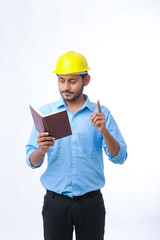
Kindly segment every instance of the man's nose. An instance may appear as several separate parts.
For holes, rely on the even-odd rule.
[[[70,83],[66,81],[65,84],[65,90],[69,90],[70,88]]]

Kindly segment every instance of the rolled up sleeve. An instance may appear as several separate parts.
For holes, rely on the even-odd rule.
[[[35,126],[33,126],[31,134],[28,142],[26,146],[25,145],[26,153],[26,161],[27,165],[33,169],[37,168],[41,166],[43,164],[45,156],[43,159],[42,162],[39,166],[35,167],[31,164],[30,159],[30,157],[31,153],[35,151],[38,147],[37,139],[39,134],[36,129]]]
[[[119,151],[117,155],[113,157],[109,152],[106,145],[106,147],[104,147],[104,150],[107,155],[109,160],[116,164],[123,164],[127,158],[127,153],[126,148],[127,148],[125,144],[120,142],[119,143]]]
[[[119,144],[119,151],[117,155],[113,157],[109,152],[106,144],[103,138],[103,148],[105,152],[108,157],[109,160],[116,164],[123,164],[127,158],[127,147],[122,135],[116,122],[110,112],[109,113],[106,117],[106,127],[107,129],[110,133],[117,141]]]

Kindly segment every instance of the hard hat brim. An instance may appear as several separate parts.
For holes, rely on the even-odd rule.
[[[89,67],[87,70],[80,72],[64,72],[66,73],[62,72],[64,73],[58,72],[56,70],[51,73],[62,74],[72,74],[81,75],[86,74],[89,72],[87,71],[91,69]]]

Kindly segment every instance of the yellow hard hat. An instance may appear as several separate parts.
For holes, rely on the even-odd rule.
[[[58,74],[70,74],[74,73],[77,74],[81,74],[85,72],[90,69],[88,66],[86,58],[81,54],[73,51],[70,51],[61,56],[59,58],[56,65],[56,70],[52,72]]]

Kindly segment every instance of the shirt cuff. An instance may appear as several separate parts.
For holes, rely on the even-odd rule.
[[[123,164],[127,158],[127,156],[126,145],[123,143],[119,142],[119,151],[117,155],[113,157],[108,151],[107,149],[107,152],[109,153],[107,153],[109,160],[113,162],[114,163],[119,164]]]
[[[35,149],[30,150],[27,154],[26,157],[26,159],[27,165],[33,169],[35,169],[41,167],[42,164],[43,164],[45,156],[43,158],[42,162],[39,166],[36,167],[32,165],[30,161],[30,157],[31,153],[35,151]]]

